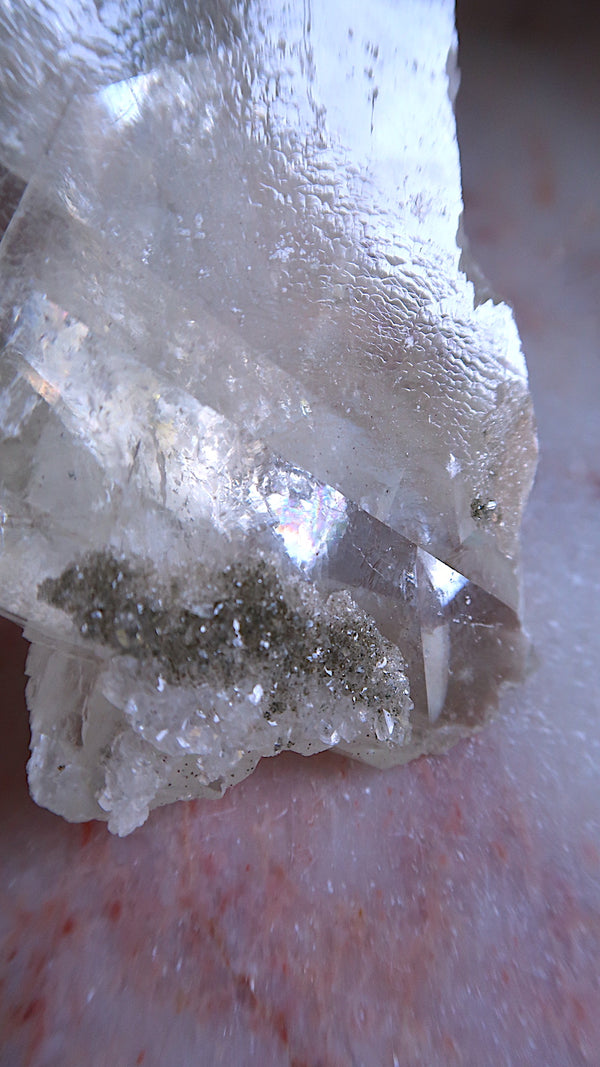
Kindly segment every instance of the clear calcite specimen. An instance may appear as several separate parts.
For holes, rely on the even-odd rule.
[[[288,748],[306,754],[330,747],[382,767],[443,749],[483,724],[496,704],[500,685],[521,677],[527,649],[518,618],[518,530],[535,467],[535,439],[525,366],[511,312],[502,304],[480,303],[461,266],[459,165],[451,103],[454,85],[452,8],[449,3],[348,6],[331,0],[306,19],[305,5],[256,4],[228,10],[187,36],[196,52],[184,57],[164,30],[134,76],[110,82],[110,71],[128,58],[126,40],[108,65],[79,50],[80,83],[102,87],[73,97],[52,137],[43,101],[31,106],[30,138],[14,170],[30,180],[0,248],[2,337],[0,416],[1,514],[0,593],[3,611],[28,622],[31,726],[30,786],[36,800],[71,819],[105,818],[122,835],[144,821],[151,807],[183,797],[215,796],[251,771],[260,757]],[[52,142],[29,178],[35,154],[34,119]],[[13,118],[19,108],[18,78],[10,100]]]

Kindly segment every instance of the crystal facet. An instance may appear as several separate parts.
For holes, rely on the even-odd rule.
[[[329,747],[382,767],[445,748],[485,723],[503,683],[521,677],[527,646],[519,624],[518,530],[535,467],[535,435],[524,361],[510,309],[491,301],[479,303],[459,246],[460,178],[451,99],[455,83],[452,4],[403,0],[392,12],[383,0],[362,11],[331,0],[306,21],[303,3],[232,5],[207,27],[199,20],[184,50],[167,36],[130,68],[115,50],[113,66],[78,52],[77,85],[55,132],[45,102],[11,82],[11,112],[28,136],[5,143],[4,160],[29,183],[0,247],[2,354],[0,409],[0,586],[3,611],[28,621],[32,753],[28,776],[36,800],[71,819],[107,818],[111,830],[125,834],[144,821],[151,807],[182,797],[215,796],[250,772],[260,757],[288,748],[306,754]]]

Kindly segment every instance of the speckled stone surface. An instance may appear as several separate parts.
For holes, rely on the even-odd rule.
[[[505,700],[501,718],[483,734],[440,757],[382,773],[330,756],[271,759],[219,801],[178,805],[154,813],[150,822],[128,839],[116,840],[98,825],[71,826],[32,805],[25,786],[26,716],[22,697],[24,646],[13,627],[2,623],[2,716],[13,730],[14,749],[3,746],[0,794],[0,1064],[4,1067],[233,1064],[275,1067],[486,1064],[561,1067],[597,1063],[600,1044],[600,835],[598,807],[600,776],[600,646],[598,621],[600,488],[599,439],[600,134],[597,73],[582,47],[557,56],[557,45],[540,50],[502,40],[477,41],[465,34],[459,115],[467,230],[482,268],[515,307],[529,366],[541,438],[540,469],[524,527],[526,614],[539,665],[524,687]]]

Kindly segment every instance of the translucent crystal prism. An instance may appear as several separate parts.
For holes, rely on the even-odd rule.
[[[383,767],[444,748],[486,722],[503,684],[521,677],[527,647],[519,623],[518,531],[535,466],[536,446],[525,366],[511,312],[502,304],[478,303],[457,243],[461,206],[459,165],[452,110],[455,38],[450,3],[405,0],[395,6],[322,4],[307,23],[304,4],[251,4],[197,30],[186,58],[165,39],[126,79],[112,80],[104,65],[81,61],[82,83],[102,86],[90,94],[75,92],[36,166],[33,146],[14,169],[30,180],[0,248],[2,353],[0,409],[1,518],[0,591],[3,611],[28,622],[32,754],[28,774],[35,799],[70,819],[107,818],[111,829],[125,834],[144,821],[151,807],[185,796],[215,796],[282,748],[306,754],[329,747]],[[12,88],[12,113],[29,97]]]

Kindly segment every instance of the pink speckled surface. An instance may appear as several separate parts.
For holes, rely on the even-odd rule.
[[[219,802],[178,805],[158,812],[129,839],[111,838],[102,825],[71,826],[32,805],[25,786],[26,730],[22,696],[24,646],[13,626],[2,624],[1,715],[13,728],[14,748],[0,752],[0,1022],[2,1067],[261,1065],[265,1067],[359,1067],[477,1064],[553,1067],[600,1063],[600,610],[600,427],[600,80],[580,41],[553,61],[558,43],[539,48],[465,36],[459,117],[468,233],[475,253],[498,290],[514,303],[530,370],[540,429],[542,462],[523,532],[527,615],[540,666],[523,688],[506,696],[499,720],[477,739],[460,745],[447,756],[380,773],[334,757],[282,757],[268,762]]]

